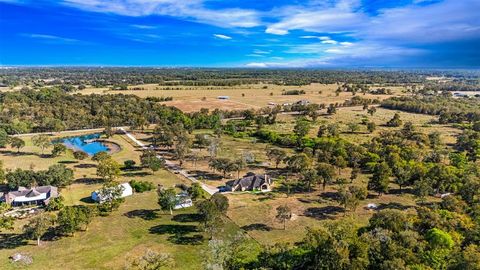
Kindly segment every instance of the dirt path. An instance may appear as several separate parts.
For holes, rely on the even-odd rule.
[[[203,183],[194,177],[188,174],[188,172],[183,169],[175,164],[159,155],[157,155],[157,157],[165,160],[166,166],[168,170],[174,173],[179,174],[186,178],[195,183],[199,183],[204,190],[209,194],[212,195],[218,192],[219,190],[218,188],[212,187]],[[132,141],[137,145],[143,149],[148,149],[148,147],[144,144],[138,140],[131,134],[128,132],[122,127],[118,128]]]

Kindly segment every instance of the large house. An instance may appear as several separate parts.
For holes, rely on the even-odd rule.
[[[13,206],[34,205],[47,205],[50,201],[51,198],[55,198],[59,196],[57,187],[51,186],[40,186],[31,188],[19,187],[17,191],[11,191],[2,195],[0,193],[0,201],[4,201],[4,202]]]
[[[234,192],[237,191],[256,191],[254,190],[263,191],[271,191],[272,179],[266,174],[255,174],[251,172],[242,177],[242,178],[227,182],[227,189]]]

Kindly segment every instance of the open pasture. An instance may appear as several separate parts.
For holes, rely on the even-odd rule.
[[[153,84],[130,86],[128,90],[110,90],[107,88],[88,88],[79,92],[83,94],[115,94],[119,93],[136,95],[143,98],[150,97],[172,97],[173,101],[164,102],[164,104],[174,106],[186,112],[197,111],[202,108],[234,110],[266,107],[271,103],[278,104],[293,103],[300,100],[309,100],[310,102],[322,104],[338,103],[342,103],[351,98],[353,93],[343,92],[337,96],[335,92],[339,85],[337,84],[312,84],[304,86],[286,86],[267,84],[261,84],[245,85],[234,87],[205,87],[181,86],[169,87],[176,90],[160,90],[167,87]],[[372,99],[385,99],[393,95],[378,95],[356,93],[361,97]],[[298,95],[282,95],[283,90],[303,90],[306,94]],[[404,87],[385,87],[391,89],[394,95],[401,95]],[[219,100],[217,96],[228,96],[229,100]],[[378,88],[377,86],[371,86],[372,90]],[[132,89],[144,89],[142,90],[130,90]]]

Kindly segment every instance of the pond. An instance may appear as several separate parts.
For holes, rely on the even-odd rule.
[[[65,138],[60,140],[66,147],[77,151],[79,150],[84,152],[90,155],[94,155],[99,152],[104,151],[109,152],[110,148],[105,143],[100,141],[95,140],[99,138],[101,134],[90,134],[81,136]]]

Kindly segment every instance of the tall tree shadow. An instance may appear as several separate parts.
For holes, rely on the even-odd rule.
[[[145,220],[152,220],[158,218],[158,215],[157,210],[151,209],[135,209],[137,210],[133,210],[126,213],[123,215],[129,218],[137,218],[135,217],[141,218]]]
[[[185,245],[198,245],[202,243],[204,239],[202,235],[198,233],[199,231],[196,225],[171,224],[165,224],[163,225],[159,225],[151,227],[148,231],[152,234],[167,234],[171,235],[166,239],[174,244]]]
[[[334,219],[338,213],[342,213],[345,211],[342,207],[336,206],[327,206],[323,207],[311,207],[306,209],[304,213],[305,216],[310,217],[321,220],[328,219]]]
[[[27,245],[28,243],[27,237],[23,234],[16,234],[0,233],[0,249],[12,249],[16,248],[20,246]]]
[[[246,225],[242,227],[241,228],[246,231],[252,231],[256,230],[261,231],[271,231],[273,228],[268,225],[267,225],[263,223],[254,223],[252,224]]]
[[[186,222],[197,222],[201,221],[202,216],[200,214],[194,213],[190,213],[192,214],[178,214],[172,217],[172,219],[173,221],[185,223]]]

